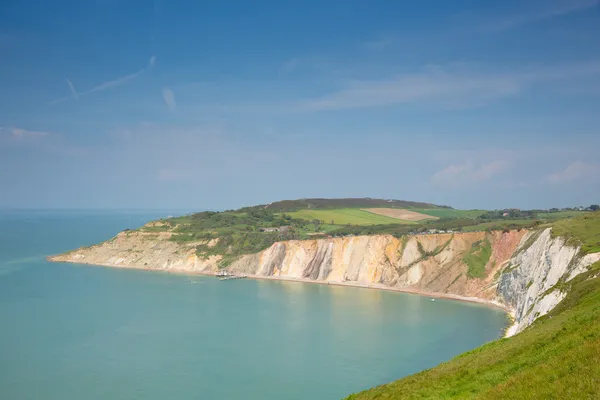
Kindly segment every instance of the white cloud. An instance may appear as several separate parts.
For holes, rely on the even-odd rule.
[[[465,107],[480,106],[493,100],[516,95],[535,83],[600,74],[600,62],[592,62],[585,64],[569,65],[523,69],[515,71],[484,71],[464,66],[428,66],[419,72],[402,74],[384,80],[375,80],[355,81],[347,83],[345,88],[301,103],[301,108],[305,110],[323,110],[352,109],[382,106],[387,106],[395,104],[424,102],[437,104],[446,107]]]
[[[173,91],[169,88],[166,87],[162,89],[163,98],[166,104],[171,111],[175,111],[176,109],[176,104],[175,97]]]
[[[452,164],[433,174],[432,178],[432,182],[438,185],[449,186],[457,186],[474,183],[487,181],[501,174],[509,168],[508,162],[501,160],[496,160],[485,164],[475,165],[469,161],[463,164]]]
[[[119,78],[114,80],[105,82],[81,94],[81,96],[96,92],[102,91],[116,87],[121,86],[130,81],[134,79],[145,71],[145,69],[136,72],[132,74],[125,76]]]
[[[594,164],[581,161],[575,161],[569,165],[563,170],[550,174],[545,178],[548,182],[556,184],[565,183],[585,178],[591,178],[600,177],[600,164]]]
[[[86,91],[79,93],[76,92],[73,85],[69,79],[66,80],[72,93],[73,97],[66,97],[57,99],[50,102],[50,104],[55,104],[63,102],[72,99],[78,100],[81,97],[88,95],[92,93],[104,91],[110,89],[121,86],[133,80],[142,74],[146,71],[152,69],[154,66],[156,61],[156,57],[152,56],[149,61],[146,67],[134,73],[105,82],[102,83]]]

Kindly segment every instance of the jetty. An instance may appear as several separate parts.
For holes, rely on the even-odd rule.
[[[243,279],[247,277],[246,275],[236,275],[231,273],[227,271],[219,271],[216,275],[221,281],[237,279]]]

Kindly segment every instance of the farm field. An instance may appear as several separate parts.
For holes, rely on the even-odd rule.
[[[409,210],[416,212],[440,218],[465,218],[474,219],[487,212],[486,210],[460,210],[443,208],[433,209],[426,209],[412,208]]]
[[[409,210],[404,209],[388,208],[368,208],[362,210],[372,213],[401,220],[410,221],[420,221],[430,219],[439,219],[433,216]]]
[[[323,221],[327,224],[338,225],[367,225],[390,224],[414,224],[414,221],[402,220],[373,213],[359,209],[346,208],[346,209],[301,210],[287,213],[285,213],[293,218],[308,220],[313,220],[315,219]]]

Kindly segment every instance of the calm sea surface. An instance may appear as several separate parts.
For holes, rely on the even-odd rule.
[[[0,211],[0,399],[245,399],[249,400],[290,399],[335,399],[433,366],[458,354],[501,336],[507,320],[502,312],[482,306],[447,300],[432,301],[425,297],[366,289],[256,280],[219,281],[214,278],[44,262],[44,256],[107,239],[125,228],[133,228],[168,213],[22,211]]]

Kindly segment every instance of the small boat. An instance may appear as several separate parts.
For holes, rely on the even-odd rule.
[[[433,298],[430,299],[431,302],[435,302],[435,299]]]

